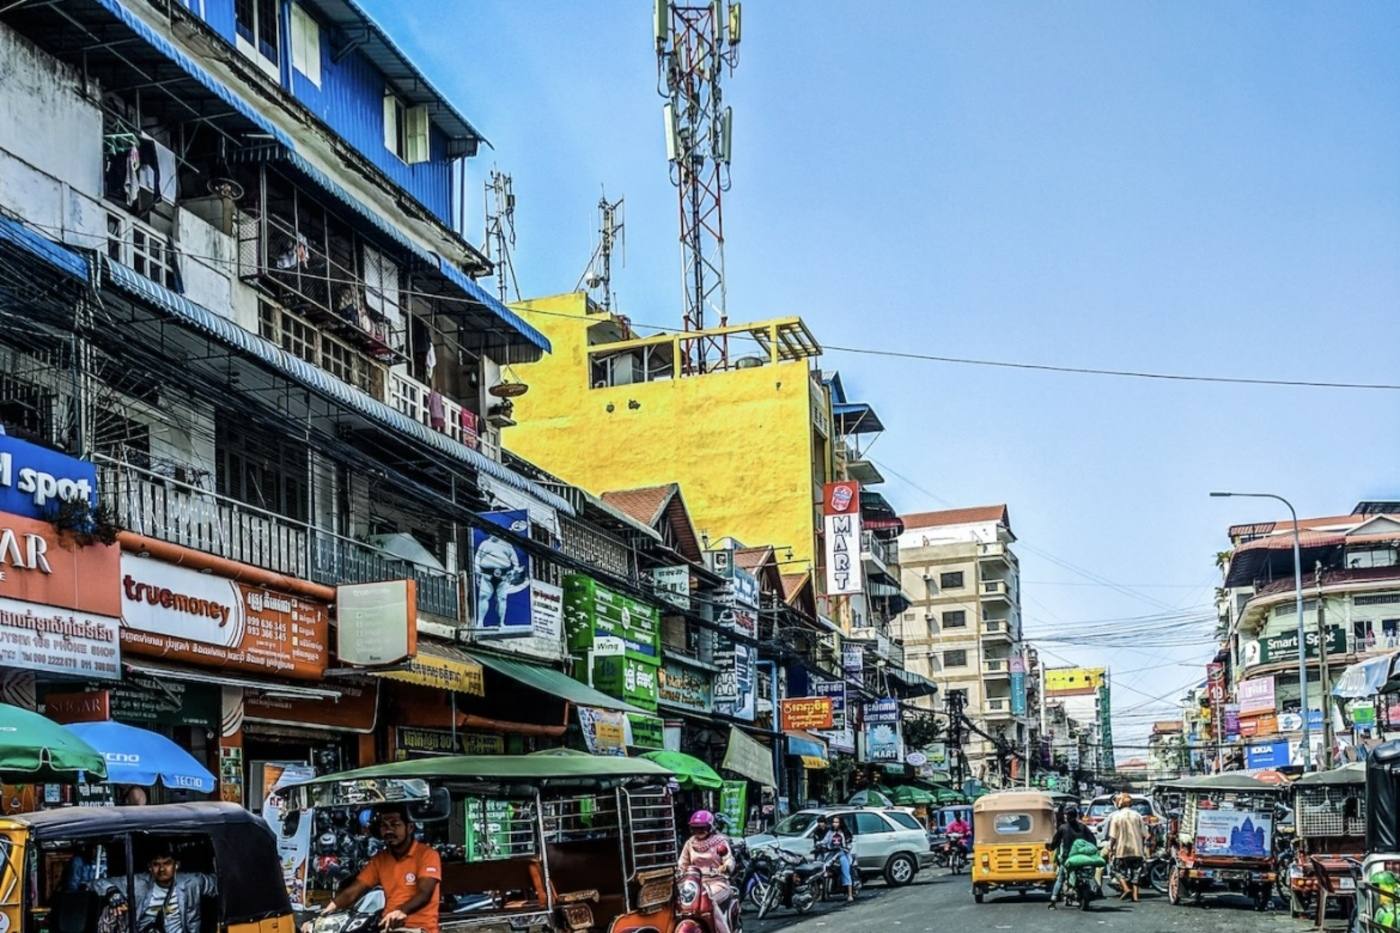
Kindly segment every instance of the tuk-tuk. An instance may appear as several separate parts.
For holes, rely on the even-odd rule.
[[[1359,872],[1357,913],[1360,929],[1374,933],[1395,933],[1397,916],[1400,912],[1400,884],[1395,880],[1400,873],[1400,741],[1388,741],[1371,750],[1366,763],[1365,813],[1366,817],[1365,858]]]
[[[322,820],[347,811],[355,814],[387,804],[407,806],[421,833],[438,851],[442,864],[440,920],[441,932],[504,933],[571,933],[578,930],[617,933],[669,933],[674,923],[672,901],[678,855],[675,819],[667,784],[672,772],[647,759],[539,753],[531,755],[446,757],[398,762],[324,776],[286,789],[287,817],[293,829],[304,819]],[[335,891],[312,887],[307,904],[324,903]]]
[[[972,804],[974,841],[971,864],[972,889],[975,902],[981,904],[989,891],[1010,889],[1023,893],[1033,888],[1041,888],[1048,892],[1053,888],[1056,872],[1048,845],[1055,833],[1055,808],[1050,794],[1037,791],[1006,791],[984,795]]]
[[[263,820],[234,804],[199,802],[135,807],[73,807],[28,813],[0,819],[0,849],[4,856],[0,880],[0,922],[11,933],[57,933],[126,928],[123,907],[137,902],[137,892],[150,884],[147,865],[158,853],[172,856],[178,863],[176,877],[198,876],[202,930],[223,933],[294,933],[294,920],[281,869],[276,837]]]
[[[1256,910],[1267,910],[1277,878],[1277,861],[1274,849],[1274,817],[1283,787],[1242,774],[1228,772],[1176,781],[1170,786],[1184,795],[1168,882],[1168,898],[1175,906],[1188,897],[1199,903],[1206,893],[1223,890],[1241,893],[1253,899]]]
[[[1330,896],[1352,897],[1356,893],[1352,865],[1365,855],[1365,763],[1353,763],[1332,770],[1303,774],[1292,785],[1293,817],[1295,838],[1293,858],[1287,871],[1287,886],[1291,913],[1295,916],[1314,913],[1320,926],[1326,901]]]

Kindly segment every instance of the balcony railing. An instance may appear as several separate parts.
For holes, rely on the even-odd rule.
[[[408,376],[398,373],[391,373],[389,379],[389,404],[407,416],[442,433],[467,446],[481,451],[494,460],[500,460],[499,438],[495,429],[487,424],[483,418],[446,396],[442,396],[443,418],[441,425],[434,423],[429,399],[431,391],[428,386]]]
[[[1009,597],[1009,588],[1005,580],[995,579],[982,581],[980,594],[982,598],[1000,598],[1004,599]]]
[[[988,714],[994,715],[999,714],[1003,716],[1010,715],[1011,710],[1009,697],[986,697],[984,700],[984,708]]]
[[[405,360],[405,329],[387,313],[400,305],[396,284],[377,286],[367,282],[358,271],[328,256],[292,224],[271,213],[260,217],[248,212],[240,214],[238,252],[240,278],[264,289],[280,302],[329,329],[381,362],[396,363]]]
[[[887,567],[893,565],[897,565],[899,561],[899,551],[897,541],[884,539],[868,531],[864,531],[861,538],[863,554],[871,555]]]
[[[1009,620],[999,619],[987,619],[983,621],[982,631],[984,636],[993,636],[1011,639],[1012,635]]]
[[[455,620],[459,618],[458,580],[455,575],[410,562],[377,548],[143,469],[98,456],[102,501],[115,513],[117,524],[126,530],[275,572],[328,585],[413,578],[416,582],[418,608],[422,611]]]
[[[994,675],[1005,675],[1009,674],[1009,660],[1004,658],[983,658],[983,673]]]

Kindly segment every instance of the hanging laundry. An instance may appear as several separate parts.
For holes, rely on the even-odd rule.
[[[125,179],[123,191],[128,208],[134,207],[137,202],[139,188],[138,177],[141,167],[141,162],[138,149],[134,145],[127,150]]]
[[[462,435],[462,441],[468,448],[477,449],[479,444],[478,416],[475,412],[464,407],[460,411],[460,423]]]
[[[286,248],[275,259],[274,264],[277,269],[286,270],[306,267],[309,261],[309,244],[304,234],[297,234],[294,240],[288,240]]]
[[[430,425],[434,430],[445,431],[445,405],[443,396],[434,388],[428,395],[427,403]]]
[[[430,383],[437,363],[437,359],[434,345],[430,343],[427,349],[425,357],[426,381]]]

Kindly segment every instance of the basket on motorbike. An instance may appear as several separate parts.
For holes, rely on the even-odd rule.
[[[1173,905],[1189,898],[1199,903],[1206,893],[1225,891],[1241,893],[1251,898],[1259,911],[1268,907],[1277,878],[1277,859],[1273,850],[1275,813],[1283,788],[1242,773],[1224,773],[1174,781],[1168,786],[1182,793],[1184,805],[1177,826],[1176,847],[1168,881],[1168,898]]]
[[[1292,784],[1294,821],[1296,837],[1294,856],[1287,874],[1287,888],[1293,916],[1312,915],[1321,927],[1329,900],[1349,901],[1356,895],[1352,864],[1363,857],[1365,848],[1365,763],[1353,763],[1336,769],[1305,774]]]

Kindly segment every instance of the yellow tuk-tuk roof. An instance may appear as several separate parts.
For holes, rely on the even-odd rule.
[[[1046,792],[1027,790],[995,792],[987,794],[977,799],[973,804],[974,813],[993,812],[1000,810],[1054,809],[1053,798]]]

